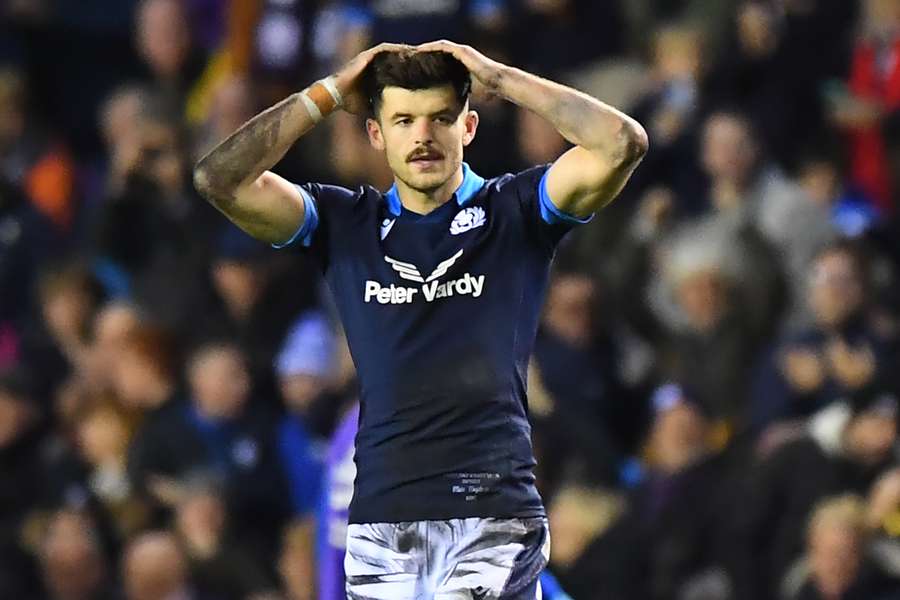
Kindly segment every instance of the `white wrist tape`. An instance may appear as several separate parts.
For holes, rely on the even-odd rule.
[[[336,85],[335,77],[332,75],[325,78],[320,81],[335,101],[336,107],[340,107],[343,106],[343,99],[341,94]]]
[[[323,116],[320,110],[314,101],[307,95],[306,91],[300,92],[300,97],[314,123],[320,122],[323,118]]]

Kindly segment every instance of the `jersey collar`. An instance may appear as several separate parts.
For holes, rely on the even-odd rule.
[[[463,180],[461,184],[455,192],[456,200],[459,206],[465,206],[484,185],[485,179],[472,171],[468,164],[464,162],[462,163],[463,175]],[[401,214],[402,206],[395,183],[384,195],[390,212],[393,216],[398,216]]]

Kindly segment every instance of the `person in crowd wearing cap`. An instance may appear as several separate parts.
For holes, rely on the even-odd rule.
[[[646,443],[644,473],[639,483],[628,495],[627,508],[595,546],[588,564],[581,572],[585,579],[577,589],[594,592],[593,598],[630,598],[663,599],[687,597],[701,589],[706,599],[726,598],[731,584],[723,563],[723,549],[728,544],[726,522],[722,509],[727,503],[731,492],[726,456],[721,452],[722,440],[710,410],[690,388],[671,382],[656,388],[651,400],[654,415]],[[593,589],[603,589],[599,596]]]
[[[307,312],[300,317],[289,333],[276,362],[276,370],[282,395],[287,411],[278,428],[278,447],[290,489],[294,516],[298,518],[310,517],[319,505],[322,488],[324,453],[324,437],[315,430],[310,420],[314,404],[325,393],[335,372],[337,355],[333,332],[324,315],[318,312]]]
[[[815,503],[828,495],[848,491],[864,494],[882,471],[896,462],[898,400],[892,382],[880,379],[864,386],[825,408],[810,419],[806,433],[798,439],[784,443],[752,469],[748,479],[748,488],[735,507],[737,519],[738,549],[733,566],[742,598],[769,597],[774,594],[788,566],[801,553],[807,519]]]

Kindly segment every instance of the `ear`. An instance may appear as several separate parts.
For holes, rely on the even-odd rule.
[[[368,118],[366,121],[366,128],[369,140],[372,147],[379,151],[385,151],[385,145],[383,136],[379,122],[373,118]]]
[[[463,146],[467,146],[471,143],[475,136],[479,121],[479,116],[477,112],[473,110],[468,110],[465,115],[464,120],[464,126],[465,128],[463,136]]]

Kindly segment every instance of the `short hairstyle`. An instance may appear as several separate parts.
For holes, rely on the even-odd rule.
[[[471,79],[469,71],[460,61],[450,54],[442,51],[417,52],[412,49],[395,52],[383,52],[374,57],[362,75],[362,89],[368,101],[370,110],[373,116],[377,117],[383,97],[382,93],[385,87],[398,87],[411,90],[418,90],[449,85],[453,87],[455,95],[461,107],[465,105],[471,90]]]

